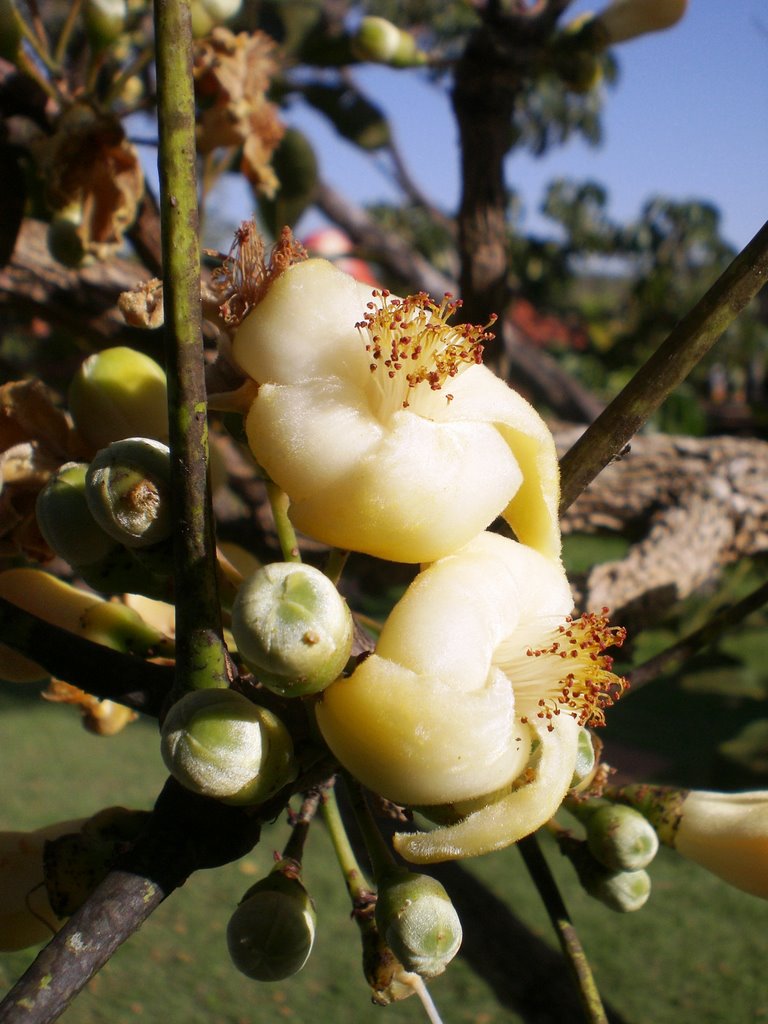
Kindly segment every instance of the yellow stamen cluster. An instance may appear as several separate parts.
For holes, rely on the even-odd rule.
[[[534,659],[535,669],[530,662],[522,665],[519,655],[500,659],[500,663],[513,685],[519,707],[535,699],[535,716],[547,722],[550,731],[552,719],[564,712],[573,716],[580,725],[601,726],[605,724],[604,709],[614,704],[629,686],[628,681],[612,672],[613,659],[603,651],[609,647],[621,647],[626,637],[625,628],[608,626],[607,608],[598,613],[588,613],[575,620],[570,617],[549,633],[540,646],[525,649],[525,659]],[[507,655],[512,655],[509,640],[503,646]],[[532,715],[522,715],[521,720],[526,723]]]
[[[426,383],[431,391],[440,391],[447,380],[456,376],[467,366],[481,363],[485,342],[494,338],[488,329],[496,320],[495,315],[483,327],[466,324],[449,325],[448,321],[462,305],[447,294],[439,305],[423,292],[402,299],[391,295],[387,290],[375,290],[362,321],[356,325],[365,340],[365,348],[371,357],[371,374],[383,367],[389,381],[395,383],[402,409],[411,405],[412,391],[422,383]],[[453,396],[446,393],[446,400],[451,401]],[[383,386],[382,392],[390,390]]]

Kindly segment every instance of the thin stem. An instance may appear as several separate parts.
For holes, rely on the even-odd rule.
[[[396,864],[395,858],[380,831],[373,817],[360,784],[350,776],[345,774],[345,778],[357,824],[365,843],[366,848],[372,867],[374,877],[378,883]]]
[[[565,511],[605,466],[618,456],[634,435],[708,352],[726,329],[762,287],[768,276],[768,223],[766,223],[697,304],[678,324],[666,340],[561,460],[561,513]]]
[[[269,500],[283,557],[288,562],[301,562],[301,556],[295,530],[288,514],[290,501],[288,495],[271,480],[265,480],[267,495]]]
[[[282,852],[282,858],[294,861],[300,865],[302,861],[304,848],[309,829],[318,808],[320,800],[320,789],[316,788],[305,794],[300,810],[293,819],[291,834]]]
[[[198,234],[194,102],[191,62],[192,40],[189,4],[183,0],[155,0],[161,225],[164,274],[164,301],[169,393],[169,427],[172,462],[171,479],[177,527],[174,538],[175,586],[177,597],[177,691],[228,685],[227,656],[223,641],[217,585],[216,553],[208,472],[208,431],[200,300],[200,259]]]
[[[555,880],[541,850],[535,835],[530,835],[517,843],[518,848],[543,901],[578,989],[585,1020],[591,1024],[608,1024],[608,1020],[587,958],[556,884]]]
[[[66,18],[58,38],[54,52],[54,59],[57,65],[61,64],[64,59],[69,42],[74,28],[79,18],[82,4],[82,0],[73,0],[69,7]]]
[[[371,886],[361,868],[350,843],[339,809],[334,786],[330,785],[323,788],[321,798],[321,811],[354,908],[370,901],[372,891]]]
[[[342,574],[350,553],[349,551],[337,548],[332,548],[328,555],[324,571],[325,575],[337,586]]]
[[[663,651],[652,657],[627,674],[630,684],[629,693],[633,693],[665,673],[673,671],[699,650],[711,643],[732,626],[738,623],[768,602],[768,582],[763,584],[744,598],[719,612],[701,627]]]

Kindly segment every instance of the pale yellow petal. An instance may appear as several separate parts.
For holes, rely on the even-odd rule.
[[[357,467],[377,445],[382,435],[382,427],[360,408],[353,386],[340,379],[316,379],[293,385],[262,385],[246,419],[246,431],[250,447],[256,459],[274,481],[296,501],[334,487],[339,479],[355,472]]]
[[[697,863],[737,888],[768,900],[768,793],[729,794],[692,791],[683,804],[681,821],[674,839],[674,844],[679,853]]]
[[[468,369],[449,385],[454,397],[443,413],[443,419],[493,423],[508,445],[522,472],[522,483],[502,513],[520,541],[552,557],[559,556],[561,545],[558,517],[559,491],[559,466],[553,438],[545,423],[528,402],[485,367],[478,365]]]
[[[435,563],[417,577],[388,617],[377,645],[377,653],[419,673],[431,673],[454,680],[454,685],[468,690],[483,684],[495,649],[512,632],[530,622],[561,621],[573,608],[570,590],[562,565],[524,546],[492,533],[482,533],[458,552]]]
[[[484,687],[469,692],[457,690],[436,676],[421,676],[373,654],[347,679],[339,680],[325,691],[315,713],[325,740],[343,765],[363,783],[389,799],[406,804],[438,804],[468,799],[505,786],[519,774],[529,757],[528,733],[514,720],[514,699],[511,687],[500,671],[490,671]]]
[[[312,259],[290,267],[272,283],[264,298],[245,319],[237,330],[232,347],[233,357],[247,375],[259,383],[277,383],[288,384],[314,377],[345,377],[364,381],[368,373],[368,357],[355,324],[361,320],[365,311],[365,294],[354,279],[323,259]]]
[[[326,543],[361,551],[381,558],[405,562],[430,562],[457,550],[491,523],[520,484],[520,470],[508,447],[492,424],[435,423],[404,411],[394,418],[393,428],[382,435],[381,442],[343,479],[338,479],[331,490],[310,494],[302,487],[305,498],[297,499],[297,486],[293,491],[281,482],[279,473],[275,478],[293,497],[291,517],[298,528]]]
[[[455,824],[425,832],[395,834],[394,841],[395,849],[409,862],[424,864],[485,854],[509,846],[536,830],[554,815],[568,790],[576,761],[579,728],[575,719],[567,715],[561,715],[554,721],[551,733],[536,723],[541,745],[538,762],[531,770],[531,778],[515,789]]]

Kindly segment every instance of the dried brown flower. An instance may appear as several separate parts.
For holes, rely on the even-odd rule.
[[[275,105],[266,99],[271,80],[278,70],[274,41],[262,32],[234,34],[224,27],[216,27],[210,36],[198,44],[194,68],[197,98],[201,109],[198,120],[198,148],[201,153],[207,153],[218,147],[243,147],[241,171],[256,190],[271,198],[280,184],[270,164],[270,160],[285,131]]]
[[[144,189],[143,174],[136,150],[126,139],[121,124],[111,116],[100,114],[85,103],[66,109],[59,119],[55,133],[39,145],[37,151],[38,168],[44,179],[47,199],[54,212],[67,215],[76,223],[78,235],[85,253],[100,259],[108,258],[122,243],[124,232],[134,222]]]
[[[39,381],[16,381],[0,386],[0,553],[13,554],[20,550],[36,559],[51,558],[51,551],[40,534],[35,516],[35,504],[38,494],[50,476],[60,465],[73,457],[74,437],[71,424],[66,414],[56,406],[50,393]]]

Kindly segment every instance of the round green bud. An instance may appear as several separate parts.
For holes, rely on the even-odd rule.
[[[459,950],[462,939],[462,929],[458,915],[444,887],[435,879],[427,875],[413,873],[404,868],[396,868],[379,881],[375,915],[376,924],[387,944],[406,969],[429,979],[441,974]]]
[[[280,695],[297,696],[318,692],[326,687],[340,675],[350,655],[354,630],[352,616],[346,603],[328,578],[315,568],[297,563],[273,563],[259,569],[243,583],[233,604],[231,628],[239,652],[263,684]]]
[[[170,472],[170,450],[164,443],[149,438],[135,437],[114,442],[97,453],[86,474],[86,499],[92,515],[101,528],[115,540],[129,548],[144,548],[155,545],[169,537],[172,531]]]
[[[634,871],[647,867],[656,855],[659,843],[656,832],[642,814],[630,807],[606,803],[593,812],[586,822],[587,842],[592,855],[608,868],[617,871]]]
[[[69,387],[68,404],[77,430],[84,441],[94,452],[117,440],[141,435],[165,442],[168,438],[167,389],[165,372],[153,359],[129,347],[117,346],[89,356],[78,369]]]
[[[82,221],[82,211],[80,207],[74,206],[58,212],[53,216],[48,226],[46,242],[51,256],[63,265],[73,269],[78,269],[86,262],[87,254],[79,229]]]
[[[273,714],[234,690],[217,688],[189,692],[172,707],[163,723],[161,741],[161,752],[167,768],[181,784],[192,791],[238,805],[262,803],[296,777],[297,771],[290,734],[281,721]]]
[[[306,964],[314,943],[316,927],[316,917],[313,903],[299,878],[285,873],[279,863],[269,876],[250,888],[229,921],[227,929],[227,942],[230,955],[235,966],[248,977],[258,981],[279,981],[293,976]]]
[[[595,874],[590,885],[584,885],[587,892],[610,909],[622,913],[633,912],[642,908],[648,900],[651,890],[651,879],[644,869],[633,871],[607,871]]]
[[[396,67],[411,67],[425,63],[425,55],[419,50],[415,38],[409,33],[402,30],[386,19],[378,16],[366,16],[361,21],[353,42],[353,50],[360,60],[386,64]]]
[[[86,497],[86,477],[88,466],[83,463],[70,462],[65,464],[53,474],[39,493],[36,504],[36,516],[39,528],[47,544],[62,558],[74,567],[86,566],[99,562],[117,548],[115,540],[100,528],[89,509]]]
[[[83,12],[87,31],[92,44],[98,48],[107,46],[118,38],[124,31],[128,15],[128,10],[126,0],[86,0]]]
[[[586,843],[578,841],[573,847],[564,850],[575,867],[580,883],[586,892],[612,910],[623,913],[639,910],[648,900],[651,889],[651,879],[644,869],[630,871],[612,870],[600,863],[591,853]]]
[[[192,31],[195,38],[201,38],[209,34],[213,28],[225,22],[234,16],[240,9],[242,5],[242,0],[191,0],[190,8],[191,14]]]

